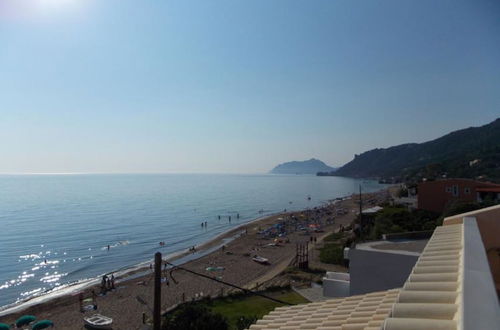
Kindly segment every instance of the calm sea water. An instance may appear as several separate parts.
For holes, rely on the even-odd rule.
[[[224,175],[167,174],[163,175],[38,175],[0,176],[0,306],[17,302],[65,284],[95,277],[108,272],[135,265],[150,259],[158,249],[165,255],[202,243],[227,230],[264,215],[278,212],[284,209],[294,210],[317,206],[328,200],[357,192],[361,183],[364,191],[373,191],[383,188],[377,182],[336,177],[261,175]],[[207,228],[200,227],[203,221],[209,222]],[[160,240],[166,242],[166,247],[159,247]],[[236,213],[240,213],[240,218],[236,220]],[[233,221],[227,221],[230,214]]]

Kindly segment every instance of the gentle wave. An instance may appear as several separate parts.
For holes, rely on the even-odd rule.
[[[0,263],[0,306],[22,301],[52,290],[67,290],[68,284],[80,284],[112,271],[130,269],[151,260],[154,252],[159,250],[165,255],[178,253],[194,245],[199,245],[216,236],[259,217],[285,210],[297,210],[319,205],[324,201],[355,193],[362,183],[364,191],[373,191],[382,188],[377,182],[335,177],[254,175],[128,175],[0,176],[0,208],[1,212],[0,225],[2,229]],[[308,195],[312,195],[312,201],[306,200]],[[160,246],[158,242],[165,242],[165,246]],[[207,221],[207,227],[200,225]]]

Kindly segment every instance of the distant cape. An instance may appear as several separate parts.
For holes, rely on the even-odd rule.
[[[316,174],[319,172],[331,172],[337,169],[329,166],[320,160],[312,158],[308,160],[302,161],[293,161],[284,163],[277,166],[270,171],[271,174]]]

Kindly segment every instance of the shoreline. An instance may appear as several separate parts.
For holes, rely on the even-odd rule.
[[[39,295],[31,297],[21,301],[8,304],[0,307],[0,317],[4,317],[14,313],[18,313],[37,305],[47,303],[53,300],[66,296],[70,296],[100,284],[100,278],[104,275],[114,274],[118,283],[135,279],[144,275],[149,271],[149,264],[153,263],[155,258],[150,259],[131,266],[126,266],[103,274],[93,278],[84,279],[74,282],[67,283],[55,288],[46,291]],[[197,251],[194,254],[185,248],[162,256],[162,259],[174,262],[181,260],[184,258],[188,259],[178,264],[180,266],[204,257],[223,245],[231,242],[239,237],[238,232],[243,228],[254,223],[268,220],[274,217],[283,216],[289,213],[306,211],[306,208],[301,210],[286,212],[278,212],[255,218],[244,223],[239,224],[235,227],[226,230],[220,233],[196,247]],[[347,196],[337,198],[321,202],[321,204],[314,207],[322,207],[339,199],[344,200]],[[194,256],[193,258],[187,258],[185,257]]]
[[[280,273],[282,268],[288,266],[295,252],[295,243],[304,241],[304,237],[298,231],[292,235],[291,244],[270,248],[257,233],[263,227],[270,227],[275,223],[299,214],[307,213],[309,218],[316,214],[335,210],[339,207],[348,210],[348,214],[339,216],[335,222],[325,226],[326,233],[336,230],[339,224],[351,223],[356,208],[353,194],[324,201],[313,208],[271,214],[248,221],[217,235],[199,246],[197,252],[193,254],[188,251],[178,251],[162,257],[164,259],[200,272],[205,272],[208,266],[223,266],[226,270],[222,272],[225,280],[243,287],[248,287],[264,278]],[[117,277],[117,289],[106,295],[98,297],[99,312],[116,318],[124,317],[122,309],[128,310],[131,315],[127,315],[128,321],[136,324],[121,328],[118,323],[116,329],[139,328],[140,311],[149,313],[146,307],[137,303],[135,297],[141,296],[146,301],[150,301],[152,297],[151,272],[148,265],[151,261],[145,261],[121,272]],[[82,319],[82,314],[78,311],[76,294],[83,291],[88,295],[92,289],[98,291],[99,278],[82,283],[78,283],[42,296],[32,298],[27,301],[0,311],[1,319],[6,321],[25,311],[35,315],[43,315],[59,324],[63,323],[67,329],[81,329],[75,326],[77,319]],[[214,296],[226,289],[196,278],[189,278],[182,274],[179,285],[171,286],[166,290],[173,290],[168,294],[163,310],[173,303],[180,302],[203,293]],[[271,266],[261,266],[243,255],[258,254],[270,259]],[[387,188],[363,195],[387,196]],[[235,252],[230,254],[220,252],[221,245],[227,245],[226,250]],[[248,234],[242,235],[244,229]],[[241,255],[242,251],[250,251]],[[70,319],[74,322],[68,323]]]

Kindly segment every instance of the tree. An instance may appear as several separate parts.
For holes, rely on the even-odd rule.
[[[248,328],[257,321],[258,318],[255,316],[243,316],[239,317],[236,323],[236,326],[238,330],[243,330]]]
[[[227,330],[228,326],[227,320],[220,314],[211,312],[209,309],[204,306],[196,304],[189,303],[183,305],[173,312],[165,317],[162,329],[165,330],[210,330],[214,329]]]

